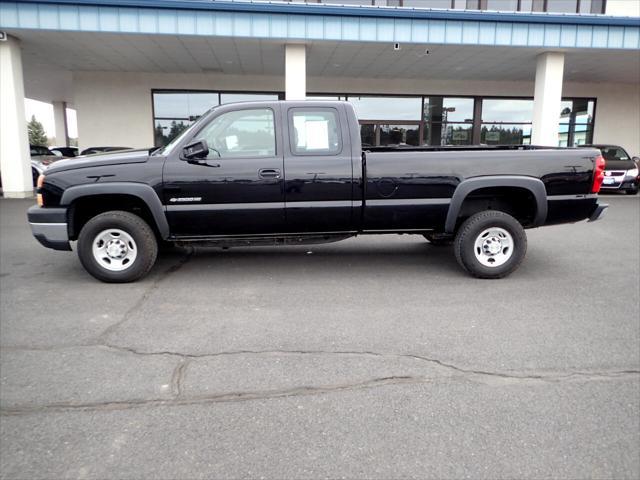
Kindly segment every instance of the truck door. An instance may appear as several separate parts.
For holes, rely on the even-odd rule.
[[[287,125],[288,136],[284,137],[286,225],[287,233],[336,232],[354,231],[353,175],[352,154],[347,118],[343,108],[326,106],[288,106],[284,106],[281,120]]]
[[[282,142],[280,136],[280,107],[277,103],[241,106],[233,105],[220,107],[215,116],[189,139],[186,143],[205,139],[209,147],[207,158],[190,161],[181,158],[181,151],[173,152],[165,163],[163,175],[163,192],[172,236],[209,236],[250,235],[281,232],[284,227],[284,191]]]

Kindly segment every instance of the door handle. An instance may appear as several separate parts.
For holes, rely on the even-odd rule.
[[[264,168],[266,169],[261,169],[258,171],[260,179],[261,178],[280,178],[281,173],[279,169]]]

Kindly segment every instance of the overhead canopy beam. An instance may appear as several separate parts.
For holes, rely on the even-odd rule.
[[[105,2],[94,0],[38,0],[40,1],[0,2],[0,24],[3,29],[32,29],[120,33],[217,36],[288,40],[334,40],[372,42],[396,42],[424,44],[509,46],[559,48],[640,49],[640,27],[636,19],[621,17],[454,11],[419,9],[400,9],[358,8],[337,6],[228,2],[205,2],[154,0],[146,2],[131,0],[113,0]]]

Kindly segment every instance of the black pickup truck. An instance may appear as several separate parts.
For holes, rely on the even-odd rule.
[[[470,274],[482,278],[501,278],[516,270],[526,253],[526,228],[600,218],[607,206],[597,202],[597,194],[603,179],[604,161],[598,149],[564,149],[523,146],[475,147],[385,147],[362,150],[358,122],[353,107],[346,102],[281,101],[229,104],[213,108],[168,145],[154,151],[131,151],[58,161],[38,179],[37,204],[27,212],[34,237],[44,246],[58,250],[71,250],[70,241],[75,240],[80,261],[90,274],[105,282],[132,282],[147,274],[155,262],[159,244],[168,242],[226,247],[250,245],[272,245],[331,242],[362,234],[419,234],[435,245],[453,244],[457,260]]]

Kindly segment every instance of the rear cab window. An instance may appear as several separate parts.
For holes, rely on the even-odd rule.
[[[293,155],[337,155],[341,153],[343,145],[338,111],[333,108],[315,107],[289,109],[288,115],[290,148]]]

